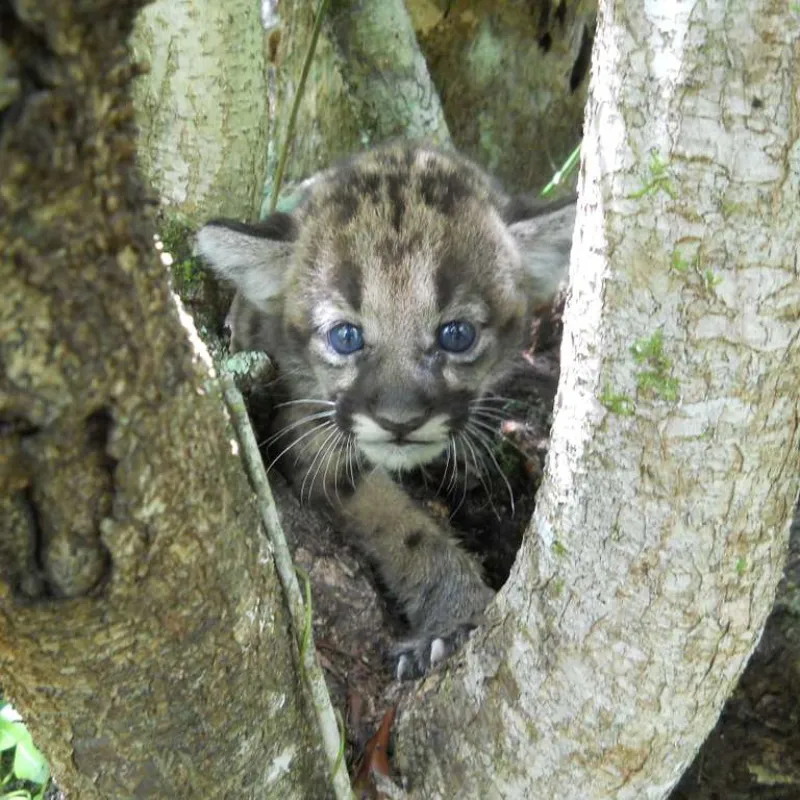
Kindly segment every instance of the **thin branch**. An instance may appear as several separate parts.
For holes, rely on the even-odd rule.
[[[318,662],[301,590],[258,447],[243,398],[230,375],[223,375],[222,380],[225,398],[242,450],[242,458],[257,497],[260,513],[272,545],[275,564],[286,598],[301,658],[301,670],[307,684],[329,766],[334,794],[337,800],[352,800],[353,796],[348,775],[341,755],[343,742],[323,674]]]

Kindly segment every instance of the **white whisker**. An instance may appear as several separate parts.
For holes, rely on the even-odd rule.
[[[489,403],[510,404],[521,405],[528,408],[531,404],[527,401],[512,397],[497,395],[485,395],[474,399],[469,402],[469,407],[474,407]]]
[[[342,432],[342,438],[344,438],[344,446],[338,447],[337,459],[334,468],[334,492],[338,505],[341,506],[341,500],[338,488],[338,480],[340,472],[340,466],[342,455],[346,454],[349,443],[349,434]],[[345,460],[345,468],[346,466],[346,458]],[[323,476],[323,480],[325,480],[325,476]]]
[[[336,405],[336,402],[320,399],[302,398],[303,399],[298,399],[282,402],[276,405],[275,408],[279,408],[292,405],[305,404],[323,405],[332,407]]]
[[[439,486],[437,487],[436,494],[439,494],[442,490],[446,480],[451,459],[452,437],[448,439],[447,447],[446,451],[447,457],[441,480]]]
[[[457,483],[458,461],[457,441],[455,438],[451,438],[453,449],[453,473],[450,481],[448,484],[447,493],[450,494]]]
[[[466,446],[463,448],[464,458],[464,476],[462,493],[461,498],[458,504],[451,512],[450,519],[452,519],[461,507],[465,501],[467,492],[468,469],[467,454]],[[459,439],[463,441],[463,437],[459,435]]]
[[[474,423],[470,422],[465,426],[475,438],[478,444],[482,446],[489,456],[506,485],[510,500],[512,515],[513,516],[515,512],[515,503],[512,488],[508,479],[499,464],[494,454],[491,443],[483,433],[473,427]]]
[[[469,432],[464,431],[458,435],[462,436],[471,453],[473,462],[479,479],[483,487],[490,507],[499,521],[501,517],[494,504],[489,487],[484,477],[484,471],[482,466],[483,456],[479,459],[479,455],[476,451],[471,441]]]
[[[337,437],[333,441],[327,452],[325,467],[322,476],[322,483],[324,495],[329,504],[333,505],[327,491],[327,476],[334,453],[338,450],[339,455],[341,455],[341,450],[339,449],[339,445],[345,436],[344,432],[340,430]],[[334,474],[334,488],[336,488],[336,474]]]
[[[354,442],[354,438],[351,433],[348,438],[347,445],[346,468],[348,470],[352,488],[356,489],[356,482],[353,467],[353,455],[355,447]]]
[[[478,426],[484,430],[493,434],[493,436],[507,444],[519,453],[526,460],[530,458],[530,454],[524,450],[498,428],[491,424],[480,420],[477,414],[471,419],[471,423]]]
[[[304,489],[309,476],[318,459],[321,467],[324,452],[329,441],[339,432],[335,423],[331,423],[333,429],[330,434],[326,437],[322,444],[318,449],[307,470],[301,485],[300,494],[300,503],[303,504]],[[319,470],[319,466],[315,473],[309,491],[309,503],[313,490],[313,485]]]
[[[311,430],[307,431],[294,440],[271,461],[267,468],[267,472],[269,472],[279,459],[301,441],[316,433],[320,433],[331,427],[335,427],[336,423],[334,421],[315,425]]]
[[[335,413],[331,411],[323,411],[308,415],[285,426],[278,431],[272,434],[260,443],[258,447],[268,446],[276,440],[280,438],[289,432],[303,425],[319,419],[329,418]]]
[[[479,408],[471,410],[472,415],[478,417],[482,417],[487,419],[496,420],[500,422],[504,422],[513,418],[505,413],[497,411],[496,409]]]

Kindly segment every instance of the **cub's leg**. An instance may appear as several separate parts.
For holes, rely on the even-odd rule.
[[[469,631],[477,625],[481,614],[494,593],[482,580],[480,569],[474,559],[459,546],[452,534],[423,510],[380,468],[362,475],[354,493],[344,501],[339,512],[342,527],[373,562],[389,591],[401,604],[411,626],[411,638],[398,646],[396,674],[400,679],[417,677],[442,660],[464,641]]]

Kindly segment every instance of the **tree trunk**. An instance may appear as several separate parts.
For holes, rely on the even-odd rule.
[[[561,378],[547,469],[537,509],[508,584],[488,612],[488,620],[452,668],[425,681],[399,721],[397,759],[416,797],[660,798],[667,794],[709,731],[759,637],[779,580],[799,472],[800,296],[796,255],[800,152],[798,145],[798,40],[786,22],[786,7],[768,3],[687,2],[675,7],[608,0],[600,17],[586,129],[581,199],[565,325]]]
[[[0,488],[0,672],[5,692],[26,717],[61,786],[78,798],[326,796],[328,781],[316,731],[301,690],[287,612],[253,496],[239,460],[235,435],[223,416],[219,391],[201,352],[193,351],[152,246],[153,230],[140,216],[146,198],[136,172],[130,84],[133,74],[125,44],[135,7],[133,3],[86,4],[32,0],[3,8],[3,102],[0,123],[0,364]]]
[[[462,0],[435,3],[429,0],[406,0],[456,147],[490,170],[509,191],[530,191],[543,186],[563,163],[571,151],[580,143],[597,4],[596,0],[534,0],[522,3],[517,0]]]
[[[300,102],[286,175],[289,185],[328,167],[334,161],[389,138],[401,136],[424,139],[440,144],[449,143],[449,134],[437,92],[431,81],[403,0],[332,0],[327,8],[309,76]],[[270,167],[264,196],[269,199],[276,165],[287,135],[289,117],[310,38],[317,4],[301,0],[282,0],[279,6],[280,28],[273,35],[278,42],[274,61],[275,121],[270,134]]]
[[[206,0],[160,0],[143,8],[136,20],[132,42],[136,58],[150,65],[150,70],[134,82],[134,98],[140,130],[139,151],[143,170],[169,212],[196,226],[205,222],[212,215],[252,220],[258,214],[266,167],[268,124],[267,72],[263,30],[259,19],[258,4],[252,0],[230,0],[223,4]]]
[[[786,800],[800,796],[800,727],[797,723],[800,710],[800,506],[797,506],[792,523],[786,567],[777,591],[775,604],[757,647],[732,695],[727,701],[718,723],[699,751],[693,763],[670,796],[670,800],[749,800],[756,797],[768,800]]]
[[[286,176],[290,185],[328,167],[332,161],[396,136],[454,145],[501,178],[509,190],[531,191],[548,180],[580,140],[596,5],[596,0],[522,3],[511,0],[448,3],[428,0],[360,0],[331,0],[300,107]],[[280,26],[271,34],[275,93],[275,121],[270,134],[270,165],[266,195],[271,194],[271,181],[286,134],[287,123],[312,26],[316,4],[292,0],[282,0],[279,6]]]

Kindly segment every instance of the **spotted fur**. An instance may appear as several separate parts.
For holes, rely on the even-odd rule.
[[[267,350],[285,377],[286,400],[276,417],[270,457],[282,463],[302,496],[325,500],[336,510],[343,528],[375,563],[386,586],[402,604],[414,636],[397,652],[400,677],[418,675],[447,655],[479,617],[491,595],[471,557],[461,549],[452,533],[417,506],[393,478],[396,472],[417,468],[463,447],[464,459],[485,460],[490,449],[485,430],[473,426],[476,406],[508,372],[529,328],[531,313],[549,301],[565,276],[574,221],[573,200],[545,207],[507,198],[482,171],[461,157],[422,147],[396,145],[369,152],[317,176],[293,214],[276,213],[256,226],[215,220],[198,233],[197,248],[217,274],[235,283],[238,293],[229,317],[235,348]],[[463,352],[449,352],[441,345],[441,327],[451,321],[466,321],[477,333],[474,344]],[[335,352],[328,333],[346,321],[363,333],[363,349],[345,355]]]

